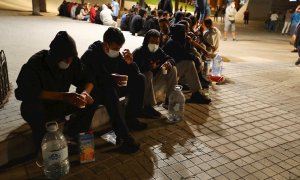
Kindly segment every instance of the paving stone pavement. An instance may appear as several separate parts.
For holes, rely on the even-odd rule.
[[[141,143],[141,151],[131,155],[121,155],[110,150],[113,146],[96,136],[96,162],[81,165],[77,163],[78,156],[71,156],[71,172],[62,179],[204,179],[228,180],[239,179],[300,179],[300,127],[299,123],[300,103],[300,86],[299,82],[300,68],[293,65],[297,58],[297,54],[290,53],[291,47],[288,43],[288,37],[283,37],[278,34],[265,32],[261,22],[250,22],[249,26],[238,25],[237,34],[238,42],[229,41],[221,41],[220,54],[230,61],[224,63],[224,73],[229,81],[223,85],[214,85],[210,92],[212,103],[208,105],[186,104],[185,120],[175,124],[167,124],[159,120],[143,120],[149,124],[149,128],[142,132],[133,132],[134,137]],[[91,42],[101,37],[106,27],[94,25],[53,16],[36,17],[26,16],[9,16],[3,15],[0,20],[0,47],[7,51],[10,79],[15,88],[15,80],[21,66],[33,53],[42,48],[46,48],[55,34],[60,29],[65,29],[73,36],[77,43],[80,56]],[[0,112],[0,140],[7,139],[10,132],[24,123],[19,112],[19,104],[12,95],[9,102]],[[42,170],[36,167],[33,161],[23,163],[19,166],[0,173],[0,179],[38,179],[44,177]],[[142,44],[142,38],[132,36],[125,32],[126,40],[125,46],[132,50]],[[219,24],[220,30],[223,25]]]

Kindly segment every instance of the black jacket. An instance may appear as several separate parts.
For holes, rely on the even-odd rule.
[[[172,57],[168,56],[160,47],[156,52],[153,53],[149,51],[148,46],[150,36],[149,38],[148,34],[147,33],[144,39],[143,45],[135,50],[133,53],[133,59],[136,63],[141,71],[143,73],[150,70],[150,61],[153,61],[161,65],[167,61],[168,61],[173,65],[175,65],[175,62]],[[158,68],[154,73],[159,70]]]
[[[86,66],[89,72],[90,72],[89,75],[92,76],[91,79],[94,79],[95,83],[94,90],[96,91],[100,88],[106,85],[111,85],[112,83],[115,87],[117,85],[113,82],[111,74],[114,73],[122,74],[124,75],[128,75],[128,77],[138,75],[140,72],[137,65],[133,62],[132,64],[128,65],[123,58],[121,54],[116,58],[111,58],[104,52],[103,48],[103,44],[101,41],[97,41],[90,45],[87,51],[82,55],[81,59],[82,63]]]
[[[57,92],[68,92],[71,85],[74,85],[79,88],[83,90],[85,84],[89,82],[93,82],[92,79],[89,79],[83,66],[78,58],[75,58],[67,70],[60,70],[57,64],[60,60],[51,54],[51,51],[46,50],[42,50],[31,57],[26,64],[23,65],[21,70],[16,81],[18,86],[15,90],[15,95],[18,100],[24,101],[28,102],[33,101],[38,99],[38,97],[43,90]]]
[[[163,49],[166,53],[172,57],[173,57],[176,62],[177,63],[183,60],[191,60],[195,62],[195,63],[199,61],[197,57],[194,55],[193,50],[191,44],[186,41],[185,36],[185,26],[180,24],[176,24],[175,26],[171,27],[171,37],[166,44]]]
[[[158,31],[160,31],[159,23],[157,18],[153,16],[149,15],[146,19],[145,24],[144,22],[144,26],[143,30],[144,28],[144,33],[146,34],[150,29],[154,29]]]
[[[141,30],[143,29],[144,21],[144,19],[139,15],[134,15],[130,23],[130,32],[133,34],[137,33]]]

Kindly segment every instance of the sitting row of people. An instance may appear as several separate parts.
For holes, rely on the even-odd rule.
[[[75,42],[69,34],[63,31],[59,32],[50,44],[50,50],[42,50],[31,57],[28,62],[24,64],[17,79],[17,88],[15,92],[16,98],[21,101],[21,115],[30,126],[32,130],[37,152],[39,152],[42,139],[46,131],[45,123],[52,120],[59,120],[72,113],[71,119],[65,123],[64,133],[71,137],[76,138],[80,132],[85,132],[89,130],[94,113],[99,104],[103,104],[107,110],[114,130],[117,136],[117,144],[121,152],[132,153],[139,149],[139,145],[130,134],[129,131],[143,130],[147,128],[147,124],[139,121],[137,117],[158,118],[162,117],[160,113],[153,108],[157,103],[157,94],[162,89],[165,93],[164,105],[168,105],[168,97],[175,85],[179,83],[188,85],[191,92],[190,102],[203,104],[207,104],[212,101],[202,93],[202,89],[207,87],[202,69],[201,59],[209,57],[218,47],[218,37],[209,36],[211,41],[201,40],[206,33],[219,34],[210,19],[204,21],[204,25],[195,30],[195,26],[188,21],[180,20],[171,27],[168,19],[159,19],[160,32],[152,28],[146,33],[143,44],[132,53],[127,48],[120,54],[120,50],[125,42],[124,34],[117,28],[110,27],[103,35],[103,42],[99,41],[94,42],[79,60]],[[127,86],[123,86],[112,77],[113,73],[128,75],[128,81]],[[126,95],[128,99],[124,117],[122,116],[119,98]],[[68,92],[71,85],[77,87],[76,92]],[[162,67],[169,71],[166,75],[161,71]]]
[[[117,19],[119,11],[119,7],[118,0],[114,0],[112,4],[102,4],[101,8],[98,4],[92,5],[88,4],[90,3],[80,4],[71,2],[63,1],[63,2],[58,9],[60,17],[61,16],[70,17],[73,19],[88,21],[92,23],[101,24],[109,26],[117,26]]]

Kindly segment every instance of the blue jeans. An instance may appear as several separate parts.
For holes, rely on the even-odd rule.
[[[198,20],[201,21],[202,21],[206,18],[204,17],[210,16],[211,12],[210,13],[210,8],[208,3],[207,0],[197,0],[198,10],[199,15],[200,15]]]
[[[277,21],[270,21],[269,27],[269,31],[271,31],[275,32],[277,24]]]

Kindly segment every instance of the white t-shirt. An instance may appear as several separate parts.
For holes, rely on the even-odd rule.
[[[277,14],[275,13],[271,15],[270,20],[273,21],[277,21],[278,17],[279,18]]]

